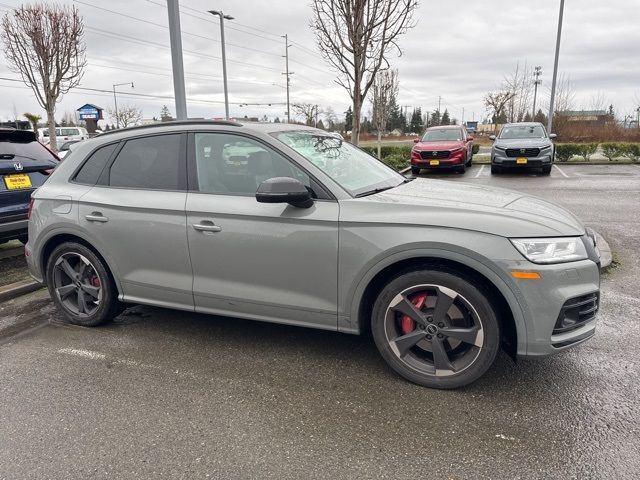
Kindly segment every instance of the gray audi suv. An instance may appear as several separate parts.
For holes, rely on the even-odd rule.
[[[128,304],[143,304],[248,319],[318,328],[356,334],[371,332],[380,353],[392,369],[413,383],[436,388],[456,388],[476,380],[491,366],[500,347],[513,356],[545,356],[579,344],[594,334],[599,300],[599,259],[593,237],[577,218],[557,205],[513,191],[435,180],[406,178],[356,147],[321,130],[290,124],[244,124],[220,121],[185,121],[119,130],[80,143],[32,196],[26,254],[32,277],[46,284],[57,307],[75,324],[94,327],[115,317]]]
[[[489,136],[494,141],[491,152],[491,174],[500,173],[505,169],[540,169],[544,175],[550,175],[555,155],[555,149],[552,139],[557,138],[555,134],[548,134],[544,126],[536,122],[506,124],[502,127],[498,136]]]

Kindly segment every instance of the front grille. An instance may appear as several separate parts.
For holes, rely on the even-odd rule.
[[[510,148],[506,149],[506,153],[507,157],[513,158],[520,157],[537,157],[540,152],[540,148],[526,148],[522,149],[516,148]]]
[[[554,328],[553,334],[565,333],[579,328],[588,322],[594,319],[599,307],[599,292],[573,298],[565,302],[561,310]]]
[[[449,158],[450,155],[450,151],[446,150],[447,151],[438,151],[424,150],[420,152],[421,158],[426,160],[429,159],[445,159]]]

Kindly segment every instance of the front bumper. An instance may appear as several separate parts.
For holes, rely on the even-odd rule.
[[[493,149],[492,153],[491,160],[492,165],[498,166],[504,168],[539,168],[553,163],[552,153],[542,154],[536,157],[527,157],[527,164],[517,164],[517,158],[511,157],[507,157],[505,152]]]
[[[454,158],[444,159],[438,160],[438,165],[431,165],[430,163],[431,161],[427,159],[423,159],[411,158],[411,166],[423,169],[437,169],[458,168],[464,164],[464,157]]]

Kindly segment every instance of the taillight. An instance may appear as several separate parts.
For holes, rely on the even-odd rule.
[[[27,215],[27,218],[30,219],[31,217],[32,210],[34,202],[34,200],[35,199],[31,198],[29,204]]]

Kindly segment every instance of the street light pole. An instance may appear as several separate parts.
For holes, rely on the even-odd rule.
[[[540,66],[536,66],[534,70],[534,94],[533,105],[532,120],[534,120],[536,115],[536,109],[537,91],[538,87],[542,82],[539,77],[541,76],[541,71],[542,67]]]
[[[224,15],[222,11],[209,10],[209,13],[219,16],[220,22],[221,41],[222,51],[223,75],[224,92],[225,102],[225,117],[227,120],[230,118],[229,113],[228,90],[227,81],[226,56],[225,46],[224,27],[224,19],[231,20],[235,18],[229,15]]]
[[[185,87],[184,70],[182,50],[179,3],[179,0],[167,0],[168,14],[168,20],[171,52],[176,114],[177,120],[187,120],[186,94]]]
[[[281,37],[285,39],[285,65],[286,69],[284,75],[286,75],[286,84],[287,106],[287,123],[290,123],[290,75],[293,74],[289,72],[289,61],[288,50],[290,46],[288,43],[288,35],[286,34]]]
[[[134,83],[132,82],[123,82],[125,83],[113,84],[114,105],[115,107],[116,127],[119,128],[119,119],[117,102],[116,91],[116,87],[126,85],[131,85],[131,88],[134,88]]]
[[[555,96],[556,85],[558,64],[563,18],[564,4],[564,0],[560,0],[560,5],[557,34],[555,54],[553,75],[551,91],[549,115],[548,119],[547,128],[548,133],[552,133],[553,120]]]

